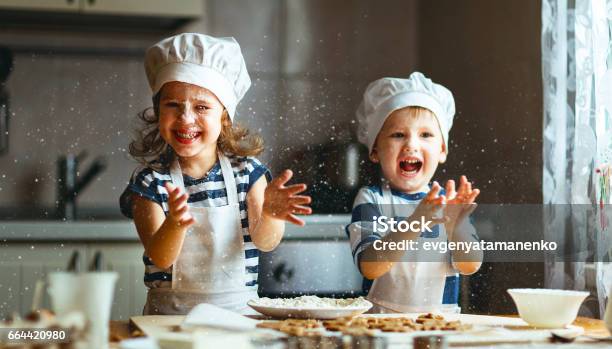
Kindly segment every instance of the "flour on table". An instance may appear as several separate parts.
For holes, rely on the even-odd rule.
[[[362,297],[354,298],[337,299],[331,298],[323,298],[316,296],[301,296],[294,298],[279,298],[273,299],[265,297],[256,300],[252,300],[251,303],[256,306],[272,307],[279,308],[293,308],[314,309],[337,308],[362,308],[371,306],[371,303],[366,300]]]

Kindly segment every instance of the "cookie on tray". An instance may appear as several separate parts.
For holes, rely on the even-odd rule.
[[[276,330],[280,330],[280,329],[282,326],[282,322],[280,321],[265,321],[263,322],[257,323],[256,327],[259,328],[264,328]]]
[[[364,327],[348,327],[340,331],[345,335],[358,336],[369,336],[371,337],[375,335],[374,331]]]
[[[443,321],[444,319],[444,317],[443,316],[431,313],[428,313],[424,314],[418,315],[416,320],[414,320],[418,323],[422,323],[429,320],[438,320]]]

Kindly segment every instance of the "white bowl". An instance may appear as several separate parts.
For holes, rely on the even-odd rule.
[[[520,317],[531,326],[545,328],[562,328],[572,323],[576,318],[579,308],[583,301],[589,294],[589,292],[555,289],[507,289],[508,292],[516,304],[518,311]]]

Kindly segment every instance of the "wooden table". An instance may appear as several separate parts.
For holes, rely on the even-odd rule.
[[[110,321],[110,342],[118,342],[124,339],[135,337],[139,335],[139,333],[134,333],[135,329],[130,328],[129,321]]]
[[[142,335],[138,330],[131,328],[128,321],[110,321],[110,331],[111,341],[114,345],[110,347],[113,348],[119,347],[115,344],[124,339]],[[584,328],[585,334],[593,336],[604,337],[610,335],[606,329],[605,324],[602,320],[582,317],[578,317],[573,324],[574,325]]]
[[[611,335],[606,328],[605,324],[603,320],[588,318],[582,317],[578,317],[573,324],[577,326],[583,327],[586,335],[599,336],[603,337]]]

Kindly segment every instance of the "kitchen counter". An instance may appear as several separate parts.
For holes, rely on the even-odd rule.
[[[73,241],[138,241],[138,236],[132,221],[124,220],[126,221],[112,221],[90,222],[77,221],[73,222],[51,221],[12,221],[0,223],[0,241],[5,242],[17,241],[38,242]]]
[[[38,221],[10,221],[0,222],[0,242],[20,241],[35,242],[76,241],[123,241],[127,242],[138,241],[138,236],[131,220],[103,221],[77,221],[67,222],[48,220],[40,220]],[[328,239],[339,240],[348,239],[344,231],[344,226],[350,222],[350,215],[341,215],[332,214],[328,215],[312,215],[303,217],[306,223],[304,228],[287,223],[284,240],[313,240]]]

